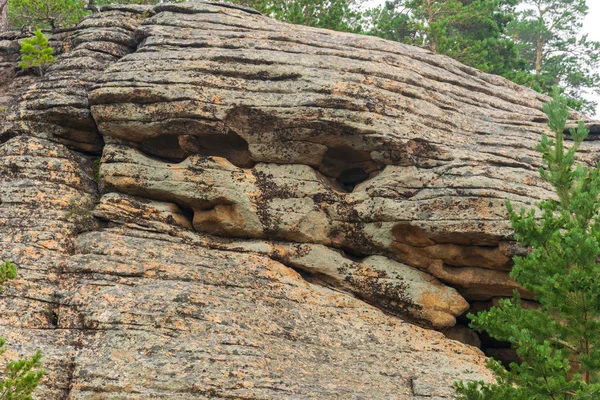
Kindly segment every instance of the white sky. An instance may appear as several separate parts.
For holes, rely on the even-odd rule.
[[[589,13],[584,23],[583,29],[584,33],[588,33],[590,40],[600,41],[600,2],[597,0],[587,0],[587,4],[589,8]],[[600,119],[600,96],[596,95],[594,96],[590,96],[590,99],[595,101],[599,103],[596,113],[596,117]]]
[[[589,34],[589,39],[591,40],[600,41],[600,0],[587,0],[587,4],[589,9],[589,13],[585,21],[584,20],[583,32]],[[600,95],[589,95],[588,98],[599,103],[596,113],[596,117],[600,118]],[[367,0],[364,6],[372,7],[384,3],[385,0]]]

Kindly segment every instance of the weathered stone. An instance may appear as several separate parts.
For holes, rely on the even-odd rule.
[[[535,147],[546,127],[542,95],[422,49],[383,40],[280,23],[241,7],[200,1],[155,6],[108,6],[73,28],[51,35],[59,57],[44,78],[14,77],[16,36],[0,36],[0,68],[11,72],[0,106],[8,105],[0,124],[0,259],[11,259],[19,265],[19,278],[7,286],[0,300],[2,334],[8,338],[11,358],[42,348],[48,373],[38,394],[43,399],[342,398],[447,399],[453,396],[452,381],[491,378],[481,351],[419,326],[447,330],[471,303],[486,307],[519,288],[524,299],[532,297],[509,277],[512,256],[527,252],[514,243],[504,204],[506,197],[518,207],[555,196],[537,174],[540,163]],[[588,163],[598,162],[598,141],[585,141],[579,158]],[[477,339],[461,325],[445,333],[474,345]],[[491,355],[498,344],[481,335]],[[585,121],[597,134],[599,123]],[[583,117],[573,111],[570,124]]]
[[[435,329],[441,329],[448,326],[453,326],[456,322],[455,317],[463,313],[468,307],[468,303],[457,293],[431,276],[403,264],[393,261],[381,256],[371,256],[363,260],[363,263],[372,266],[375,272],[384,276],[394,277],[406,286],[405,293],[415,304],[416,310],[411,310],[417,319],[423,319],[429,321]],[[365,284],[371,284],[367,280]]]
[[[100,73],[136,48],[135,30],[143,11],[133,12],[114,11],[90,16],[75,29],[51,36],[51,44],[55,49],[55,53],[64,53],[49,68],[45,79],[34,84],[20,94],[19,101],[11,107],[0,130],[0,142],[17,134],[30,135],[67,144],[71,147],[87,152],[101,152],[103,144],[102,136],[98,132],[89,108],[88,92],[98,78]]]
[[[105,191],[114,191],[175,203],[193,211],[193,225],[196,230],[222,236],[236,237],[273,238],[304,243],[315,243],[345,249],[355,254],[385,254],[399,261],[421,269],[460,288],[471,299],[476,299],[510,295],[518,287],[508,275],[510,261],[503,244],[494,246],[474,246],[450,243],[438,244],[429,239],[424,229],[406,223],[412,212],[405,200],[372,198],[359,190],[347,195],[334,189],[322,175],[307,166],[291,165],[259,164],[251,169],[238,168],[223,158],[192,156],[180,163],[168,163],[154,159],[126,146],[108,144],[105,149],[101,171]],[[531,295],[522,290],[524,298]],[[452,210],[439,210],[449,214]]]
[[[444,335],[448,338],[466,344],[479,348],[481,347],[481,341],[477,333],[463,324],[457,324],[452,327],[444,331]]]
[[[361,298],[388,312],[425,326],[441,329],[454,325],[457,317],[468,308],[468,303],[454,290],[444,285],[436,279],[427,274],[382,256],[371,256],[358,263],[344,258],[340,254],[320,245],[277,245],[273,258],[281,258],[284,263],[319,276],[338,287],[354,293]]]
[[[291,33],[285,24],[273,24],[259,16],[207,3],[159,6],[139,27],[143,39],[137,51],[122,59],[99,77],[99,85],[90,93],[91,111],[103,136],[120,140],[119,149],[105,148],[107,189],[173,202],[194,210],[194,229],[221,236],[268,238],[333,246],[361,256],[380,254],[428,272],[458,288],[470,301],[510,295],[517,287],[524,298],[531,297],[508,276],[511,263],[511,232],[503,202],[509,197],[517,207],[530,205],[536,200],[554,196],[538,176],[535,144],[545,128],[540,95],[419,49],[373,39],[326,33],[309,36],[310,28],[299,27]],[[168,162],[151,161],[153,171],[135,164],[150,163],[141,154],[133,155],[132,147]],[[584,157],[594,157],[594,149],[585,145]],[[298,55],[299,62],[290,62],[289,50]],[[168,180],[178,190],[166,189]]]
[[[125,225],[132,228],[153,230],[170,234],[203,246],[225,250],[254,252],[266,255],[286,265],[303,271],[314,276],[339,289],[346,290],[392,314],[400,316],[423,326],[443,329],[455,324],[455,317],[463,313],[469,305],[455,290],[442,284],[431,276],[382,256],[372,256],[360,261],[352,261],[341,252],[322,245],[306,244],[296,244],[238,239],[232,243],[211,236],[201,235],[189,232],[191,225],[183,211],[173,204],[147,200],[143,198],[111,193],[102,197],[94,212],[95,216],[104,220]]]
[[[229,243],[230,250],[218,250],[213,247],[228,245],[192,232],[186,214],[174,205],[139,199],[135,203],[115,194],[105,196],[93,214],[103,217],[110,225],[77,234],[85,225],[86,204],[94,202],[95,185],[90,161],[53,142],[20,136],[1,145],[0,158],[0,224],[5,234],[0,244],[0,256],[18,262],[20,278],[6,289],[17,301],[0,301],[3,333],[9,337],[10,355],[30,353],[39,346],[44,352],[48,375],[38,393],[41,398],[56,399],[67,397],[80,399],[107,398],[192,398],[217,396],[250,397],[308,397],[331,398],[354,396],[412,398],[411,379],[429,369],[436,378],[436,391],[450,396],[452,380],[480,378],[484,372],[481,354],[443,339],[442,335],[407,324],[345,294],[306,283],[296,272],[263,254]],[[83,204],[72,216],[75,204]],[[407,355],[420,354],[418,361]]]

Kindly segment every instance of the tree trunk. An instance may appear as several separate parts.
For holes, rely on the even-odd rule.
[[[434,21],[434,17],[433,6],[434,0],[427,0],[427,13],[428,17],[427,18],[428,26],[429,28]],[[437,46],[435,40],[429,34],[429,49],[434,52],[436,52],[437,48]]]
[[[541,36],[541,35],[537,37],[536,44],[536,56],[535,71],[536,75],[539,75],[541,71],[542,66],[542,62],[543,52],[544,42]]]
[[[8,31],[9,26],[8,15],[8,0],[0,0],[0,32],[3,32]]]

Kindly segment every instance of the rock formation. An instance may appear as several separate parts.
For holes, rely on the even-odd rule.
[[[512,256],[522,251],[513,241],[504,206],[507,197],[519,208],[553,195],[538,176],[539,158],[534,147],[545,130],[544,96],[419,48],[373,38],[279,23],[248,9],[201,1],[154,6],[109,6],[74,28],[52,35],[59,57],[44,79],[14,75],[17,37],[0,37],[0,69],[11,76],[0,83],[11,90],[0,101],[7,106],[0,129],[0,258],[18,263],[20,278],[4,289],[0,302],[2,332],[15,356],[43,349],[48,373],[39,392],[42,399],[340,398],[451,399],[453,380],[488,379],[483,352],[443,336],[480,346],[480,337],[455,321],[474,303],[480,306],[519,289],[525,299],[531,296],[508,277]],[[590,141],[583,146],[582,161],[597,162],[598,142]],[[572,123],[583,117],[573,112]]]

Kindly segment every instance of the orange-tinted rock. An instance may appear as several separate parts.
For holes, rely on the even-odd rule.
[[[477,333],[471,329],[464,325],[460,324],[456,324],[456,325],[444,331],[444,335],[448,338],[472,346],[479,348],[481,347],[481,341]]]
[[[510,278],[511,257],[527,251],[514,244],[504,205],[506,197],[519,208],[554,195],[538,177],[539,157],[534,146],[546,129],[541,108],[544,96],[419,48],[373,38],[279,23],[246,9],[200,1],[156,6],[108,6],[76,27],[51,36],[59,58],[43,79],[28,77],[9,80],[10,94],[0,98],[8,107],[0,122],[0,257],[19,264],[19,278],[7,286],[0,299],[1,327],[14,357],[42,348],[48,373],[38,394],[42,399],[187,399],[209,397],[252,398],[451,398],[456,379],[490,379],[482,352],[424,328],[449,329],[474,299],[486,306],[519,288],[524,298],[532,297]],[[14,38],[0,36],[0,70],[14,70]],[[598,141],[583,144],[581,160],[597,161]],[[459,326],[447,334],[473,344],[477,341]],[[571,123],[582,116],[573,111]]]
[[[257,242],[255,250],[192,232],[185,212],[172,204],[106,195],[90,217],[88,206],[96,204],[92,162],[54,142],[20,136],[0,145],[1,223],[4,235],[0,247],[0,258],[14,260],[19,266],[19,278],[5,289],[9,296],[0,301],[3,334],[7,336],[12,356],[43,349],[48,374],[38,392],[42,399],[116,397],[133,399],[211,396],[256,397],[306,396],[323,398],[360,395],[378,398],[412,398],[411,379],[427,371],[436,376],[435,393],[450,395],[452,381],[459,379],[478,379],[485,376],[482,356],[478,352],[446,340],[440,334],[402,322],[349,295],[305,282],[297,272],[270,258]]]

